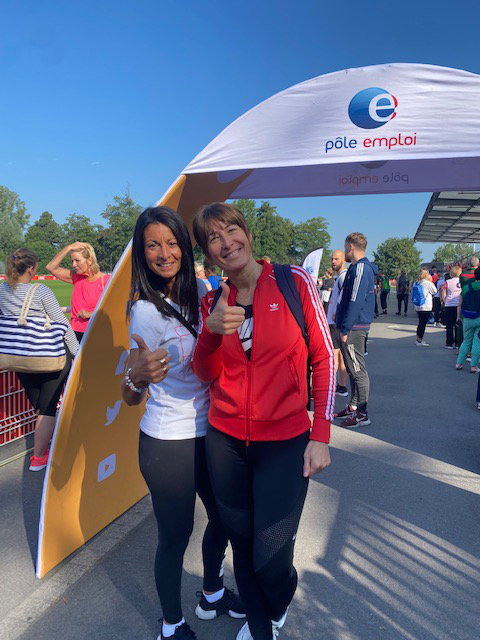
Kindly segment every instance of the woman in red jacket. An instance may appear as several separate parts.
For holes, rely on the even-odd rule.
[[[334,398],[334,352],[323,307],[313,282],[305,270],[295,266],[291,267],[302,305],[309,336],[309,352],[301,331],[276,283],[272,264],[253,259],[251,236],[241,212],[232,205],[214,203],[199,210],[193,224],[195,238],[207,257],[228,275],[228,284],[221,283],[222,295],[213,306],[215,292],[209,292],[202,301],[202,326],[193,358],[193,370],[201,380],[211,382],[209,420],[212,427],[207,435],[207,455],[212,483],[220,513],[233,547],[235,574],[239,591],[245,606],[248,622],[238,631],[237,640],[272,640],[285,621],[288,608],[297,586],[297,574],[293,565],[294,543],[307,491],[309,477],[330,465],[328,445]],[[308,354],[312,367],[315,411],[312,426],[306,409],[308,393],[306,371]]]

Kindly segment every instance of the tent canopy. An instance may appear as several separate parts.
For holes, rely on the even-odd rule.
[[[341,71],[314,78],[279,93],[250,110],[231,124],[200,152],[184,170],[183,174],[209,174],[222,184],[237,180],[237,184],[230,197],[290,197],[323,195],[412,192],[450,190],[470,190],[478,188],[480,172],[480,76],[465,71],[423,64],[389,64]]]
[[[453,192],[446,191],[434,193],[431,198],[415,236],[416,241],[430,242],[475,243],[480,242],[480,191],[463,191]]]

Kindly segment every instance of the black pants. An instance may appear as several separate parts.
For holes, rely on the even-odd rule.
[[[424,335],[426,326],[431,313],[431,311],[416,311],[419,319],[417,328],[417,332],[416,332],[418,340],[421,341]]]
[[[457,338],[457,329],[456,325],[457,313],[457,309],[456,305],[451,307],[445,307],[446,336],[446,346],[453,346],[455,340],[455,345],[458,345]]]
[[[340,332],[338,338],[345,365],[350,378],[351,390],[351,395],[350,404],[356,407],[362,413],[366,413],[369,394],[369,378],[366,366],[365,353],[368,337],[368,332],[365,330],[353,330],[348,333],[347,342],[342,342]]]
[[[438,297],[434,297],[433,300],[433,305],[434,321],[437,323],[442,322],[442,324],[444,323],[445,319],[445,313],[443,307],[442,309],[441,299]]]
[[[84,332],[76,331],[75,330],[75,334],[79,343],[81,343],[82,340],[84,336]]]
[[[33,407],[38,411],[40,415],[55,417],[58,402],[71,367],[72,357],[67,347],[66,349],[66,363],[63,369],[57,372],[45,373],[17,373],[17,376],[24,388],[27,396]]]
[[[378,297],[376,293],[375,294],[375,310],[374,312],[377,317],[379,313],[378,306]]]
[[[245,441],[236,439],[212,428],[207,435],[207,456],[212,483],[220,513],[233,549],[235,575],[238,589],[244,605],[251,634],[254,640],[272,640],[271,620],[280,618],[290,604],[297,586],[297,574],[293,564],[294,543],[308,487],[308,478],[303,478],[303,454],[309,439],[309,431],[291,440],[266,442],[250,442],[247,448]]]
[[[194,438],[186,440],[159,440],[140,432],[139,451],[140,469],[151,493],[154,511],[158,528],[158,544],[155,561],[155,581],[165,620],[172,624],[180,621],[183,617],[181,605],[181,579],[184,554],[193,529],[196,492],[201,499],[208,514],[208,523],[203,539],[202,549],[204,569],[203,589],[213,592],[220,590],[223,586],[222,565],[227,544],[227,537],[218,513],[209,478],[205,453],[205,437]]]
[[[402,294],[397,294],[398,312],[399,313],[401,313],[402,301],[404,305],[404,311],[406,315],[408,308],[408,301],[409,297],[407,292]]]
[[[386,311],[387,309],[387,300],[388,292],[384,292],[382,291],[380,295],[380,299],[382,310],[382,311]]]

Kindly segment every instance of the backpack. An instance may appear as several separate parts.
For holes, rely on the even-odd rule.
[[[423,306],[426,302],[426,298],[422,287],[419,282],[415,282],[412,288],[412,302],[414,306],[419,307]]]
[[[302,335],[307,347],[307,352],[309,349],[309,337],[307,327],[299,294],[291,269],[290,265],[280,264],[274,264],[273,267],[275,278],[278,286],[292,314],[300,328]],[[307,385],[308,393],[307,410],[310,410],[311,386],[311,368],[310,359],[308,356],[307,365]],[[220,287],[216,292],[211,307],[211,312],[215,307],[222,293],[222,289]]]
[[[467,291],[463,297],[461,308],[462,314],[465,318],[474,319],[480,317],[480,291],[473,289],[472,283],[469,281]]]

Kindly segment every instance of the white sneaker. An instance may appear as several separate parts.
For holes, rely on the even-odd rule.
[[[480,402],[478,402],[477,405],[477,409],[480,410]]]
[[[279,629],[285,622],[288,611],[288,609],[279,621],[272,621],[272,640],[279,636]],[[249,629],[248,622],[241,627],[241,628],[236,637],[236,640],[253,640],[252,636]]]
[[[430,346],[429,344],[422,340],[420,343],[417,339],[416,341],[416,346],[419,347],[426,347]]]
[[[288,606],[285,612],[281,618],[277,620],[272,620],[272,628],[277,630],[283,627],[285,623],[288,613],[289,608]]]
[[[248,622],[246,622],[241,628],[238,633],[236,637],[236,640],[253,640],[253,638],[250,632]]]

